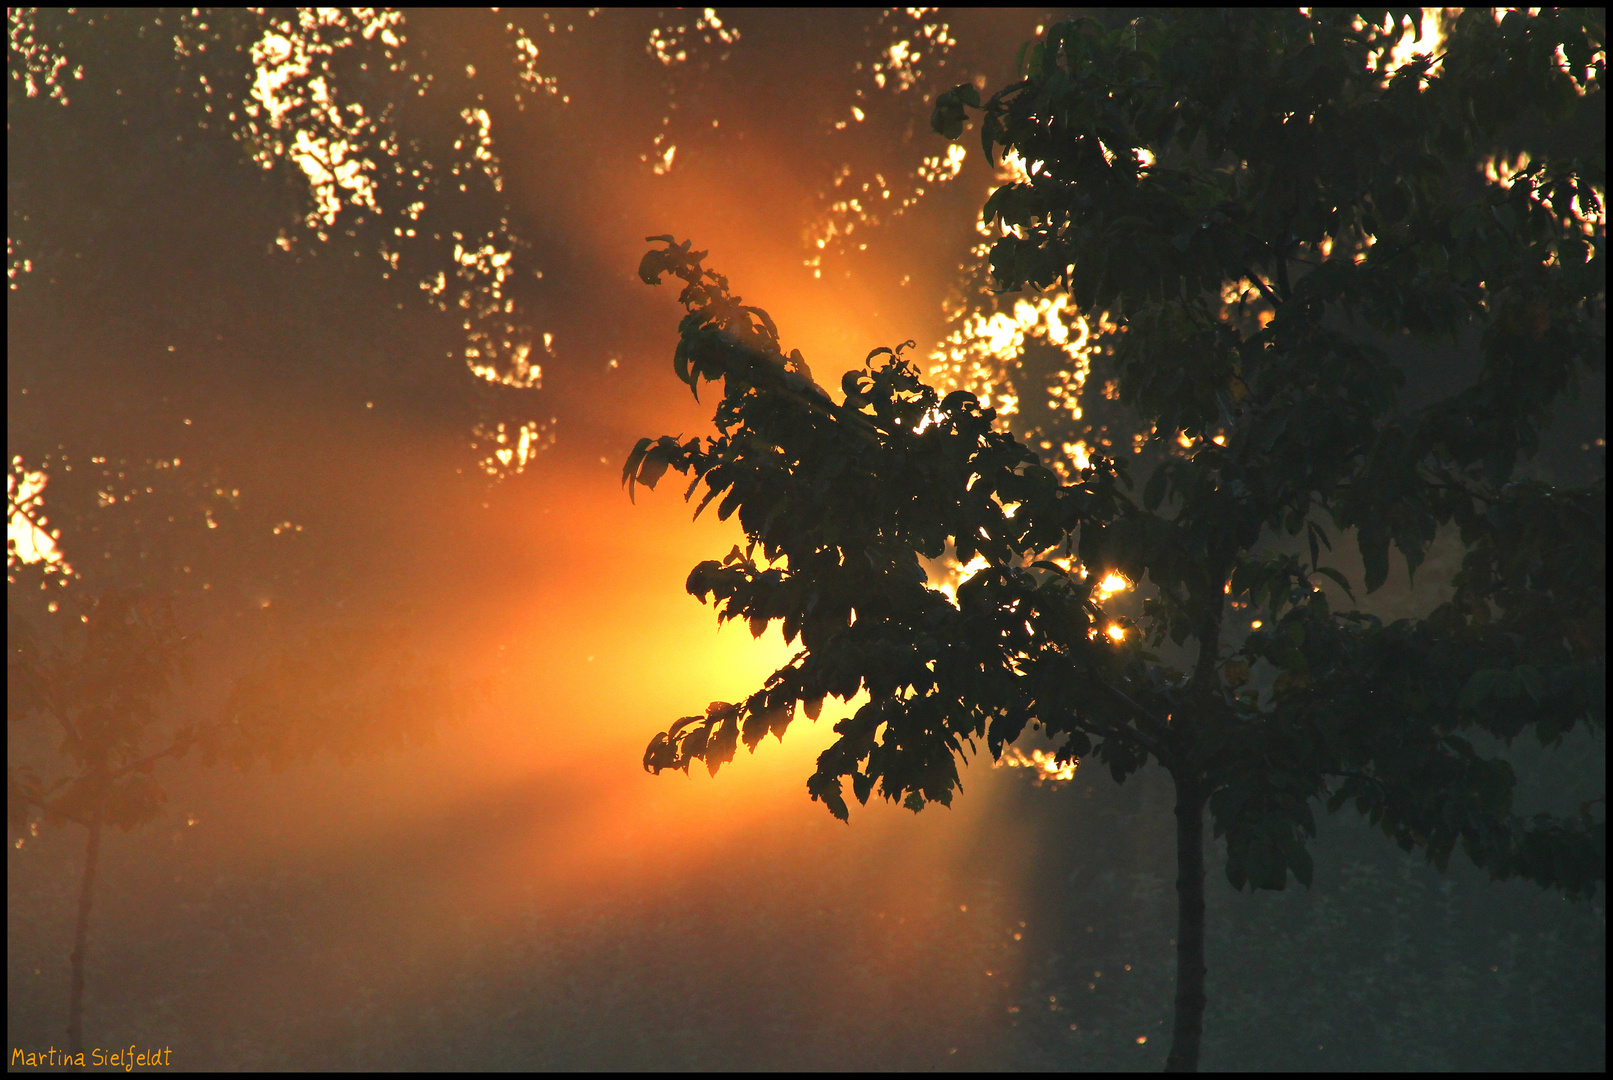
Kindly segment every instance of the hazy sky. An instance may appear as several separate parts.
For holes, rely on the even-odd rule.
[[[790,655],[775,625],[757,640],[684,592],[689,568],[741,539],[736,523],[691,518],[675,477],[629,504],[619,471],[639,436],[707,434],[714,394],[697,403],[670,370],[680,311],[673,287],[646,288],[635,273],[649,235],[690,239],[748,302],[765,308],[827,387],[874,348],[910,340],[934,362],[1008,351],[1030,331],[1078,334],[1068,312],[980,297],[978,210],[1000,175],[971,128],[954,144],[929,131],[930,100],[960,81],[1001,88],[1019,45],[1054,17],[1047,9],[453,11],[354,20],[142,12],[13,16],[8,113],[8,447],[15,481],[47,475],[41,506],[85,586],[137,580],[174,593],[197,635],[193,679],[172,703],[173,718],[213,716],[240,671],[309,630],[402,612],[415,647],[477,688],[464,716],[425,745],[283,769],[171,768],[169,809],[156,826],[107,840],[92,948],[89,1030],[105,1040],[172,1042],[186,1065],[779,1065],[928,1067],[967,1061],[1030,1001],[1071,1031],[1040,985],[1054,941],[1095,996],[1108,979],[1154,980],[1116,1033],[1142,1066],[1162,1061],[1170,912],[1146,920],[1170,869],[1168,800],[1142,776],[1098,812],[975,763],[953,808],[854,807],[848,827],[806,797],[805,781],[847,707],[835,704],[710,776],[644,773],[644,745],[674,718],[745,696]],[[11,1041],[60,1038],[78,829],[8,850]],[[1071,905],[1158,925],[1156,942],[1069,922]],[[1036,897],[1082,881],[1059,926],[1038,923]],[[682,1015],[714,1045],[655,1042]],[[49,756],[50,738],[14,733],[11,751]]]
[[[8,407],[11,452],[51,474],[43,498],[65,555],[89,576],[160,570],[186,585],[209,629],[175,714],[206,715],[255,651],[347,612],[404,603],[420,647],[486,688],[467,717],[424,748],[280,772],[178,771],[162,825],[109,841],[97,938],[112,982],[128,912],[173,912],[172,898],[234,875],[256,881],[293,866],[326,883],[311,899],[286,900],[301,948],[353,948],[359,981],[397,998],[447,976],[468,924],[497,937],[528,916],[685,890],[740,909],[818,890],[815,909],[890,910],[903,927],[804,973],[827,983],[915,947],[921,895],[938,910],[965,907],[982,882],[960,866],[990,814],[989,788],[970,771],[957,809],[858,811],[849,829],[806,798],[804,783],[841,707],[710,776],[646,775],[639,764],[647,739],[677,716],[747,694],[788,655],[775,627],[755,642],[740,624],[723,629],[682,587],[689,568],[740,539],[733,523],[694,522],[672,483],[630,505],[619,484],[620,465],[637,436],[709,431],[709,413],[670,374],[679,310],[671,289],[649,290],[635,276],[649,234],[692,239],[747,300],[765,307],[831,386],[872,347],[914,337],[927,353],[946,331],[943,303],[966,286],[976,215],[992,180],[976,146],[960,155],[928,130],[929,96],[977,74],[1000,83],[1017,45],[1047,17],[1035,11],[913,15],[857,11],[730,11],[713,20],[697,11],[529,14],[524,36],[487,14],[419,13],[385,28],[421,50],[437,77],[489,83],[488,123],[405,99],[396,137],[445,142],[490,127],[505,221],[488,235],[520,237],[517,326],[543,376],[499,399],[514,434],[529,417],[548,446],[498,483],[480,475],[470,392],[478,380],[460,326],[362,240],[345,256],[339,242],[353,206],[322,219],[318,175],[297,160],[294,124],[269,128],[274,104],[308,85],[264,80],[295,34],[240,43],[266,143],[199,140],[155,99],[154,85],[196,86],[138,49],[130,27],[78,27],[53,64],[65,104],[43,82],[13,140]],[[232,1029],[288,994],[304,1017],[354,990],[272,940],[206,985],[206,1028]],[[198,474],[194,490],[238,493],[182,543],[166,539],[193,487],[141,491],[152,459],[177,460],[161,480]],[[104,530],[90,488],[76,518],[69,500],[96,458],[127,459],[130,500]],[[344,169],[326,142],[326,195],[362,202],[364,172]],[[520,38],[537,47],[534,82],[489,67]],[[261,179],[246,158],[278,139],[281,154]],[[485,192],[462,212],[475,226],[500,202]],[[40,1018],[58,1007],[57,981],[41,974]],[[74,857],[46,841],[31,848],[41,860]],[[510,86],[525,87],[526,111],[511,107]],[[486,275],[465,287],[483,304]]]

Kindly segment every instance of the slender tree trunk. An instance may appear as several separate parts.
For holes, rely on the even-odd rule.
[[[87,954],[87,943],[102,824],[101,812],[98,806],[88,826],[88,837],[75,932],[74,947],[71,956],[71,980],[68,1027],[68,1039],[70,1051],[73,1055],[83,1054],[82,1024],[83,1008],[84,970]]]
[[[1205,799],[1199,779],[1185,771],[1172,774],[1176,789],[1178,892],[1177,970],[1172,1044],[1164,1070],[1168,1072],[1196,1072],[1198,1068],[1205,1004],[1205,869],[1203,849],[1203,815]]]

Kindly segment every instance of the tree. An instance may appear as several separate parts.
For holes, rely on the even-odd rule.
[[[800,702],[815,719],[825,696],[869,695],[820,758],[807,790],[846,819],[843,781],[914,808],[950,802],[965,744],[998,754],[1029,727],[1060,740],[1059,759],[1096,758],[1121,782],[1152,758],[1175,783],[1179,906],[1172,1070],[1196,1069],[1205,1002],[1203,817],[1207,807],[1235,888],[1311,882],[1312,802],[1355,807],[1407,851],[1419,848],[1442,870],[1457,845],[1486,871],[1589,897],[1604,879],[1605,801],[1565,818],[1513,813],[1511,767],[1483,743],[1605,729],[1605,478],[1571,487],[1524,474],[1556,404],[1602,363],[1605,339],[1601,14],[1466,12],[1449,27],[1443,55],[1395,57],[1396,15],[1206,10],[1109,29],[1088,19],[1061,23],[1022,52],[1029,74],[984,102],[968,83],[938,99],[932,126],[954,139],[977,108],[984,149],[1012,151],[1028,164],[1028,180],[999,187],[984,211],[1002,230],[990,263],[1000,289],[1062,285],[1083,311],[1111,313],[1116,394],[1148,451],[1132,463],[1097,452],[1064,483],[969,393],[932,388],[899,349],[877,349],[843,379],[837,404],[760,309],[743,304],[690,246],[662,236],[639,268],[647,284],[670,272],[685,283],[675,373],[687,385],[722,380],[715,439],[640,439],[623,469],[629,492],[676,469],[726,518],[736,512],[750,544],[692,570],[688,591],[759,633],[775,618],[802,650],[749,698],[678,720],[649,743],[646,769],[718,767],[771,732],[782,738]],[[1454,526],[1466,553],[1451,596],[1422,617],[1391,623],[1336,604],[1386,582],[1391,542],[1413,574],[1441,526]],[[1406,404],[1383,337],[1403,333],[1422,343],[1475,334],[1479,361],[1427,403]],[[950,597],[928,585],[922,563],[942,555],[985,564]],[[1354,530],[1364,569],[1360,583],[1319,561],[1335,535]],[[1147,588],[1136,619],[1105,603],[1098,585],[1111,573]],[[1498,160],[1523,162],[1488,185],[1475,171]],[[1250,633],[1229,612],[1245,605],[1261,618]]]
[[[8,764],[8,824],[13,831],[30,831],[36,816],[53,825],[72,823],[86,828],[85,862],[81,877],[72,951],[68,1030],[69,1053],[83,1054],[83,995],[90,920],[103,829],[110,825],[128,830],[158,815],[166,795],[152,773],[162,759],[184,756],[197,740],[194,726],[182,725],[151,738],[161,719],[159,705],[182,668],[185,643],[176,626],[172,604],[155,595],[123,590],[108,590],[92,601],[70,602],[59,641],[43,643],[15,610],[8,610],[8,727],[43,713],[55,721],[61,755],[70,765],[68,773],[46,782],[30,764]]]
[[[449,676],[440,665],[424,661],[407,646],[403,623],[394,616],[319,628],[305,638],[283,644],[236,680],[217,717],[201,721],[174,719],[163,702],[187,667],[189,636],[180,634],[173,598],[150,590],[108,589],[92,597],[81,589],[69,589],[52,625],[41,633],[14,609],[8,611],[8,726],[16,730],[43,716],[56,739],[56,754],[7,765],[8,826],[14,834],[36,834],[38,826],[81,825],[87,834],[72,948],[67,1031],[69,1053],[82,1056],[85,973],[102,835],[108,825],[128,831],[156,820],[168,797],[155,769],[198,749],[207,765],[223,759],[242,771],[261,761],[277,769],[328,750],[344,761],[397,743],[429,740],[437,723],[461,716],[473,687]],[[53,780],[40,776],[51,765],[66,766]]]

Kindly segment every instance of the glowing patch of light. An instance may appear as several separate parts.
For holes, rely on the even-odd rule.
[[[1570,79],[1577,95],[1584,96],[1597,78],[1598,66],[1605,68],[1606,60],[1605,49],[1598,49],[1593,52],[1589,66],[1577,70],[1571,65],[1561,44],[1555,47],[1554,57],[1560,70]]]
[[[33,272],[32,259],[21,257],[17,242],[13,238],[8,236],[8,277],[9,289],[14,290],[19,287],[19,280],[21,276]]]
[[[1031,170],[1017,150],[1010,150],[1001,157],[997,177],[999,184],[1031,184]]]
[[[737,28],[725,25],[714,9],[706,8],[692,25],[687,23],[652,28],[646,44],[646,52],[657,59],[665,68],[686,62],[696,42],[708,46],[718,43],[733,45],[741,39],[741,33]]]
[[[957,604],[957,589],[977,573],[990,565],[985,557],[977,554],[968,564],[958,567],[954,561],[948,577],[933,587],[945,595],[952,603]]]
[[[316,205],[304,223],[312,230],[328,229],[347,203],[380,213],[375,198],[376,155],[395,151],[395,147],[357,103],[339,106],[332,88],[331,61],[338,51],[352,47],[355,28],[367,40],[377,36],[391,49],[401,44],[402,15],[397,12],[356,11],[350,14],[337,9],[304,9],[298,13],[296,27],[288,20],[276,21],[248,51],[255,68],[244,133],[254,158],[267,169],[276,157],[291,160],[306,176]],[[292,130],[289,145],[282,133]]]
[[[838,238],[843,242],[860,226],[870,228],[901,217],[922,199],[927,189],[922,185],[888,181],[883,172],[875,172],[871,178],[847,194],[830,202],[824,213],[806,232],[806,243],[816,252],[821,252]],[[944,152],[923,157],[914,173],[914,179],[932,185],[948,183],[959,175],[967,155],[966,147],[953,143]],[[837,171],[832,182],[833,189],[845,189],[851,173],[849,165]],[[805,266],[821,268],[822,254],[812,254],[805,261]],[[859,122],[865,116],[859,108],[853,107],[853,114]]]
[[[668,144],[651,168],[655,175],[665,175],[671,171],[676,153],[676,146]]]
[[[1024,768],[1032,770],[1033,779],[1039,786],[1045,784],[1056,787],[1073,779],[1078,767],[1078,761],[1060,762],[1056,755],[1036,748],[1027,755],[1016,747],[1008,747],[993,768]]]
[[[1091,322],[1075,310],[1066,293],[1017,300],[1011,312],[967,312],[931,355],[932,374],[954,389],[965,389],[977,394],[1001,416],[1011,416],[1019,410],[1019,395],[1005,375],[1015,365],[1028,336],[1040,336],[1065,351],[1073,361],[1070,370],[1059,372],[1060,381],[1050,392],[1049,408],[1067,410],[1073,419],[1080,419],[1079,395],[1090,367],[1090,352],[1093,347]]]
[[[501,421],[494,425],[478,425],[473,429],[477,448],[484,452],[478,463],[489,476],[498,477],[520,474],[538,454],[555,442],[554,417],[546,424],[536,420],[514,425]]]
[[[486,381],[521,389],[541,389],[542,367],[530,361],[531,345],[523,342],[514,352],[513,361],[507,370],[502,371],[493,365],[475,363],[474,355],[466,361],[473,373]],[[467,352],[474,353],[473,347]]]
[[[1118,625],[1110,625],[1106,631],[1107,635],[1113,640],[1117,642],[1122,641],[1125,636],[1125,632],[1124,628]]]
[[[516,56],[515,65],[519,86],[539,91],[549,97],[561,96],[557,77],[543,74],[538,67],[540,48],[529,34],[514,23],[506,23],[506,30],[513,36],[512,45]],[[515,95],[518,107],[524,109],[526,104],[522,91],[518,88]]]
[[[885,166],[860,185],[849,183],[850,165],[842,165],[833,175],[831,188],[818,192],[825,205],[815,221],[804,231],[805,266],[821,279],[825,254],[830,251],[865,250],[868,241],[848,239],[857,228],[870,229],[901,217],[935,187],[957,178],[967,150],[955,143],[941,153],[925,156],[910,174],[905,167]],[[915,88],[926,75],[919,62],[944,68],[957,41],[950,33],[948,24],[931,19],[935,8],[885,9],[876,19],[887,40],[866,69],[872,84],[858,87],[850,111],[855,123],[866,119],[868,102],[879,94],[898,95]],[[836,119],[831,126],[836,131],[858,130],[844,119]],[[856,62],[856,71],[865,71],[863,62]]]
[[[34,18],[37,8],[8,8],[8,37],[10,54],[13,58],[12,79],[22,83],[25,96],[29,98],[42,96],[63,106],[69,105],[65,81],[67,76],[80,81],[83,77],[83,66],[69,66],[69,61],[55,46],[36,37]]]
[[[1132,585],[1125,577],[1116,572],[1111,572],[1101,580],[1096,591],[1101,601],[1117,593],[1129,589]],[[1112,633],[1114,628],[1110,628]]]
[[[956,178],[961,171],[967,152],[965,147],[959,143],[952,143],[947,148],[944,155],[931,155],[924,158],[916,171],[919,178],[932,183],[944,183]]]
[[[1376,51],[1368,57],[1368,70],[1377,70],[1379,60],[1383,60],[1381,70],[1386,80],[1402,67],[1418,56],[1436,56],[1444,45],[1445,39],[1442,8],[1422,8],[1418,26],[1412,26],[1410,16],[1403,17],[1404,32],[1397,43],[1389,49],[1385,58],[1382,51]],[[1428,80],[1426,74],[1419,83],[1420,88],[1426,88]],[[1437,60],[1431,71],[1439,66]]]
[[[515,302],[506,294],[516,242],[507,217],[475,239],[460,234],[420,236],[428,186],[445,182],[466,193],[474,175],[481,174],[496,193],[503,190],[501,164],[494,148],[491,114],[484,107],[465,108],[459,115],[467,130],[452,143],[458,157],[435,168],[406,156],[391,125],[391,105],[372,117],[357,101],[343,104],[338,93],[341,54],[364,40],[378,41],[382,62],[412,82],[415,96],[425,95],[430,78],[405,68],[396,53],[403,43],[404,16],[395,10],[301,8],[292,17],[267,19],[265,30],[249,51],[254,66],[252,87],[237,134],[258,164],[269,169],[277,159],[293,163],[307,180],[313,205],[303,224],[321,242],[329,239],[340,217],[351,212],[361,221],[383,214],[376,196],[383,181],[403,191],[407,208],[376,251],[385,264],[384,278],[402,269],[409,245],[453,242],[455,269],[452,280],[440,272],[417,283],[441,313],[459,309],[467,341],[463,358],[472,371],[511,386],[536,387],[539,369],[529,361],[530,347],[514,316]],[[511,23],[520,77],[526,84],[551,86],[530,67],[538,55],[530,36]],[[297,238],[283,234],[277,242],[284,251],[294,251]]]
[[[1480,168],[1486,180],[1504,189],[1509,189],[1516,181],[1517,176],[1527,169],[1532,159],[1527,151],[1522,151],[1513,159],[1491,156],[1481,163]]]
[[[57,547],[60,531],[47,529],[49,522],[43,513],[43,493],[47,483],[45,471],[28,471],[23,469],[21,457],[14,457],[8,477],[8,566],[43,562],[47,572],[72,575],[73,571]]]

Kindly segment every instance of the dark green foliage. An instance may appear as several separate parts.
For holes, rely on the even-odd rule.
[[[1596,13],[1459,17],[1440,63],[1416,58],[1385,79],[1368,59],[1394,43],[1383,14],[1203,10],[1111,30],[1089,20],[1058,24],[1028,50],[1028,76],[984,102],[981,139],[1029,162],[1031,181],[1000,187],[984,212],[1005,230],[990,259],[1000,288],[1064,286],[1082,309],[1116,313],[1118,395],[1154,446],[1169,448],[1134,499],[1125,464],[1102,456],[1064,484],[968,393],[939,394],[894,350],[845,375],[843,405],[813,384],[798,354],[783,355],[774,325],[668,236],[640,267],[647,283],[673,272],[686,283],[675,371],[686,384],[723,380],[716,440],[639,442],[623,474],[629,487],[677,469],[744,527],[751,545],[691,573],[689,591],[759,631],[774,618],[803,650],[747,701],[684,719],[650,743],[646,768],[718,766],[769,729],[780,734],[797,702],[869,692],[809,781],[810,793],[844,817],[843,780],[914,807],[950,799],[963,746],[984,738],[992,754],[1034,725],[1058,739],[1063,757],[1095,756],[1121,781],[1151,756],[1207,798],[1231,883],[1273,889],[1311,877],[1312,802],[1353,805],[1398,842],[1443,866],[1457,843],[1488,872],[1590,894],[1605,875],[1600,804],[1565,818],[1513,814],[1511,768],[1475,749],[1474,735],[1557,737],[1580,726],[1604,728],[1605,486],[1555,487],[1522,476],[1553,406],[1604,356],[1605,231],[1593,221],[1606,190],[1601,132],[1563,147],[1531,135],[1600,107],[1602,24]],[[1391,544],[1414,572],[1441,525],[1456,524],[1468,553],[1451,599],[1423,617],[1391,623],[1333,606],[1321,585],[1352,583],[1318,561],[1336,533],[1354,530],[1369,593],[1387,580]],[[1453,339],[1468,326],[1482,332],[1478,377],[1415,409],[1399,403],[1403,374],[1379,343],[1385,333]],[[1115,645],[1092,586],[1111,570],[1148,587],[1140,629]],[[921,563],[950,546],[960,561],[987,561],[951,601],[926,585]],[[938,100],[933,127],[953,137],[979,98],[965,85]],[[1534,157],[1509,186],[1479,182],[1483,160],[1525,146]],[[1267,625],[1246,638],[1227,624],[1230,602],[1262,608]],[[1191,671],[1179,672],[1142,647],[1195,645]],[[1269,550],[1280,535],[1303,536],[1310,560]],[[1553,59],[1559,43],[1581,86]]]

